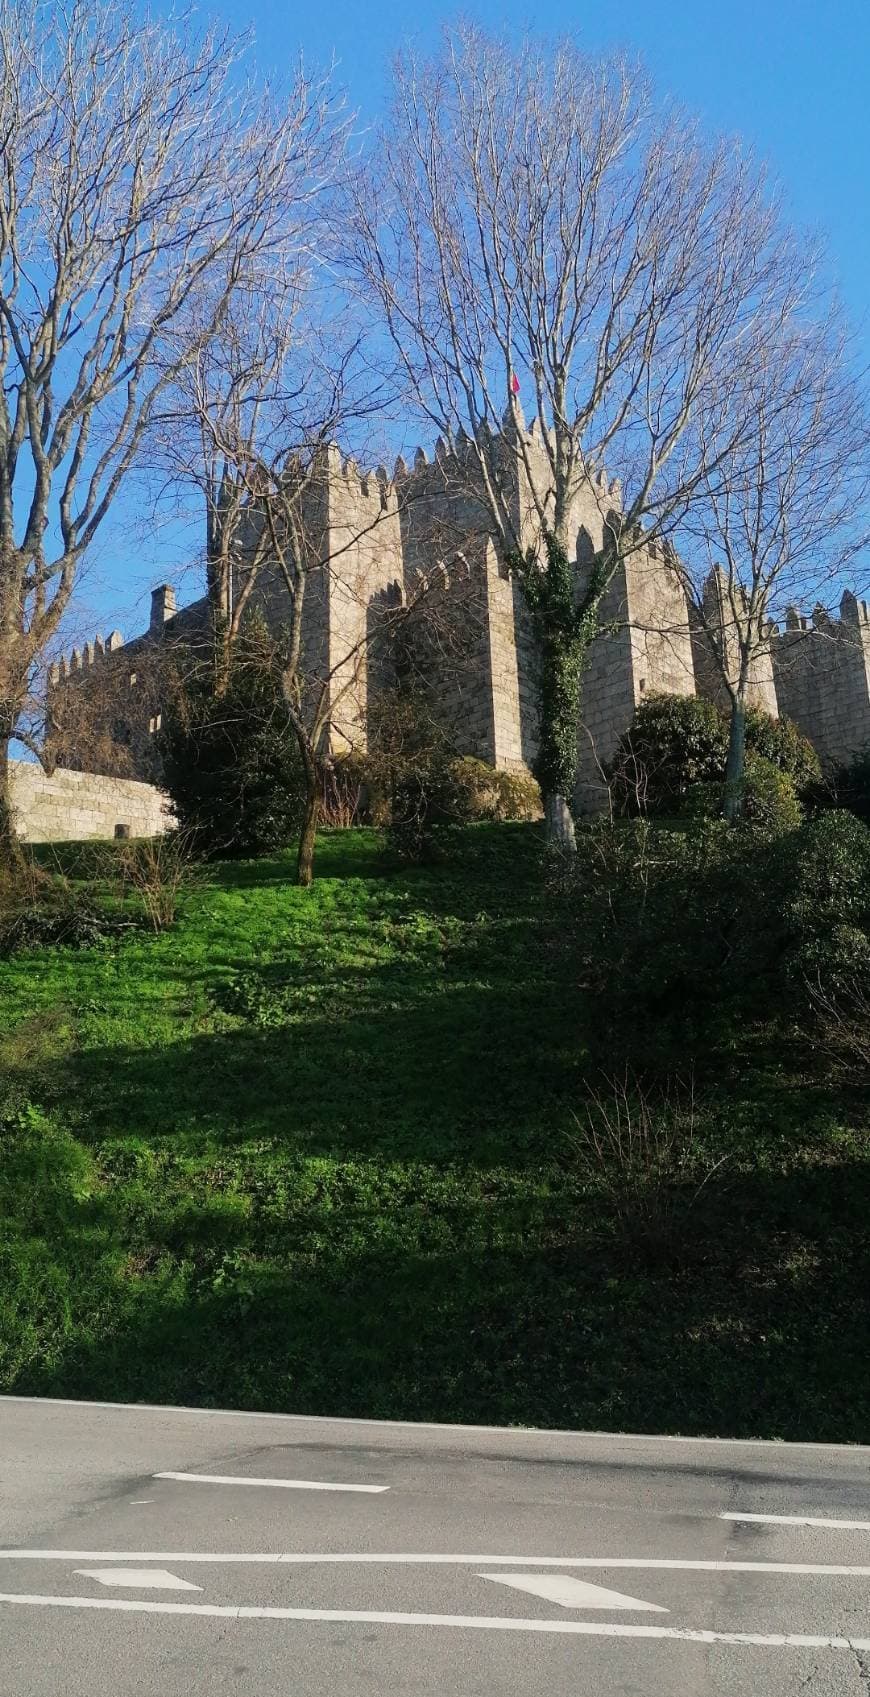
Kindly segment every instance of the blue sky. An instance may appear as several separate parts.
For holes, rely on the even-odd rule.
[[[727,0],[714,6],[699,0],[604,0],[594,7],[547,0],[539,7],[485,0],[465,8],[466,14],[489,28],[574,33],[591,51],[623,47],[642,55],[661,89],[695,108],[711,129],[741,133],[782,180],[794,219],[827,234],[835,278],[870,359],[870,98],[870,0]],[[278,71],[301,51],[313,66],[337,60],[337,74],[362,118],[378,115],[395,46],[410,36],[422,48],[434,42],[441,22],[457,14],[453,6],[421,8],[426,24],[416,22],[413,6],[386,0],[371,8],[344,0],[298,8],[278,0],[203,0],[202,13],[223,18],[235,28],[254,26],[256,59],[270,72]],[[89,621],[105,630],[116,624],[130,636],[146,621],[149,585],[175,574],[192,541],[168,530],[143,539],[136,521],[137,493],[131,489],[102,539],[83,590],[76,619],[76,635],[86,634]],[[195,585],[178,587],[188,599]]]

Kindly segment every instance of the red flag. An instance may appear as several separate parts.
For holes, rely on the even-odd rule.
[[[514,372],[512,372],[510,381],[511,393],[515,396],[519,394],[520,388],[519,380]]]

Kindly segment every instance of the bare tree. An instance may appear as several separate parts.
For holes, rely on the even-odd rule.
[[[198,33],[187,16],[169,27],[144,17],[131,1],[72,0],[69,6],[44,7],[35,0],[0,0],[0,141],[3,163],[0,186],[0,830],[4,854],[16,852],[8,801],[7,761],[10,739],[20,735],[38,755],[40,744],[26,718],[35,672],[70,602],[82,561],[134,465],[159,398],[219,327],[231,297],[300,237],[331,161],[331,142],[339,121],[329,89],[299,74],[287,98],[273,97],[238,74],[243,43],[222,31]]]
[[[249,446],[234,471],[249,482],[249,503],[239,513],[239,533],[230,550],[242,559],[238,574],[247,607],[264,610],[274,637],[273,663],[278,666],[287,716],[297,742],[305,779],[305,808],[297,859],[297,879],[304,888],[312,883],[316,836],[324,792],[323,771],[335,751],[358,752],[365,744],[372,673],[378,665],[388,665],[397,632],[411,618],[429,617],[428,604],[443,575],[440,562],[419,574],[407,590],[401,555],[399,504],[402,496],[383,470],[365,474],[319,434],[306,444],[298,438],[270,464],[263,459],[252,464]]]
[[[730,731],[723,808],[731,821],[741,812],[745,762],[746,707],[756,701],[776,711],[772,654],[778,637],[776,622],[791,605],[806,606],[827,596],[848,562],[866,544],[870,461],[866,395],[854,369],[848,333],[838,311],[832,307],[820,322],[808,322],[799,314],[771,327],[769,335],[759,340],[727,389],[708,391],[692,422],[705,475],[683,526],[685,558],[675,559],[697,633],[699,668],[707,672],[709,692],[730,709]],[[721,442],[730,443],[723,465],[718,461]]]
[[[574,786],[579,695],[584,667],[604,597],[621,559],[668,528],[710,467],[698,459],[689,423],[709,384],[725,385],[758,341],[761,323],[799,290],[800,256],[784,234],[760,173],[732,144],[706,145],[683,112],[657,109],[643,76],[625,61],[593,61],[568,41],[553,48],[528,39],[517,46],[464,26],[449,33],[441,56],[431,64],[399,59],[390,118],[374,138],[367,180],[350,207],[354,275],[380,313],[417,414],[446,439],[483,509],[502,556],[522,584],[543,660],[538,768],[551,835],[574,841],[568,801]],[[595,544],[581,572],[573,564],[579,515],[597,512]],[[519,395],[533,396],[537,433],[524,429]],[[621,505],[603,474],[608,458],[622,477]]]
[[[202,661],[207,685],[218,697],[225,691],[253,615],[262,614],[260,662],[279,671],[284,701],[305,774],[306,807],[298,860],[299,883],[310,885],[319,810],[325,790],[324,764],[336,742],[350,748],[363,737],[369,659],[400,611],[402,574],[397,498],[384,469],[367,476],[334,445],[338,435],[365,443],[368,422],[384,405],[384,385],[373,383],[368,360],[362,359],[360,324],[337,299],[329,277],[324,269],[302,277],[284,274],[261,289],[238,294],[215,340],[186,368],[154,426],[156,456],[183,501],[193,488],[204,502],[206,529],[206,578],[212,630]],[[382,590],[379,616],[372,610]]]

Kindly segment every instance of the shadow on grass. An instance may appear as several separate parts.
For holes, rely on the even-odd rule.
[[[870,1437],[870,1357],[866,1349],[870,1258],[865,1227],[870,1196],[870,1164],[746,1180],[713,1199],[685,1270],[640,1276],[634,1259],[602,1231],[602,1210],[557,1211],[550,1237],[524,1233],[519,1217],[501,1219],[500,1238],[478,1242],[480,1204],[458,1205],[448,1244],[425,1252],[416,1220],[407,1220],[405,1245],[379,1244],[376,1229],[333,1235],[319,1250],[289,1232],[283,1253],[256,1255],[243,1230],[231,1245],[216,1227],[208,1258],[190,1244],[172,1260],[157,1249],[128,1251],[120,1268],[111,1255],[130,1223],[106,1220],[102,1270],[93,1261],[98,1222],[86,1203],[70,1218],[56,1251],[53,1293],[42,1292],[44,1314],[69,1303],[69,1332],[48,1335],[7,1380],[6,1389],[25,1392],[353,1415],[863,1441]]]
[[[347,1158],[361,1153],[432,1160],[461,1157],[526,1164],[532,1150],[544,1155],[562,1133],[579,1086],[581,1059],[576,1041],[576,1013],[563,1004],[537,1039],[532,1034],[541,1015],[537,988],[516,987],[509,995],[487,985],[428,984],[423,991],[412,965],[405,978],[393,967],[379,977],[377,1005],[350,1005],[336,1014],[326,986],[324,1003],[272,1028],[248,1024],[202,1033],[160,1047],[100,1047],[42,1064],[42,1082],[50,1100],[61,1101],[87,1141],[117,1134],[171,1141],[177,1149],[212,1139],[227,1149],[265,1138],[286,1148]]]
[[[616,1237],[604,1198],[586,1193],[564,1157],[564,1133],[581,1088],[583,1014],[569,961],[547,947],[547,916],[531,892],[538,839],[523,829],[496,841],[481,830],[462,865],[402,870],[389,905],[369,928],[366,854],[386,869],[378,843],[325,842],[307,927],[279,935],[287,861],[219,869],[215,887],[246,895],[154,946],[152,975],[166,962],[195,1010],[186,1024],[150,1029],[143,953],[69,966],[70,982],[106,1002],[93,1019],[93,1048],[21,1054],[20,1067],[57,1106],[56,1123],[9,1134],[0,1184],[0,1382],[5,1390],[360,1415],[853,1440],[869,1437],[870,1168],[860,1114],[843,1122],[843,1100],[782,1062],[710,1054],[723,1112],[707,1114],[718,1149],[730,1138],[735,1161],[706,1189],[678,1266],[651,1266]],[[233,968],[244,1017],[214,1005]],[[23,1152],[16,1178],[10,1151],[17,1136]],[[267,896],[254,912],[254,886]]]

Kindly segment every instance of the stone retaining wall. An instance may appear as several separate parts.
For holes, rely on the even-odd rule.
[[[49,778],[38,764],[15,760],[11,764],[11,795],[19,834],[25,841],[36,842],[115,838],[117,826],[124,826],[131,837],[150,837],[173,827],[167,797],[154,786],[135,780],[93,775],[60,768]]]

